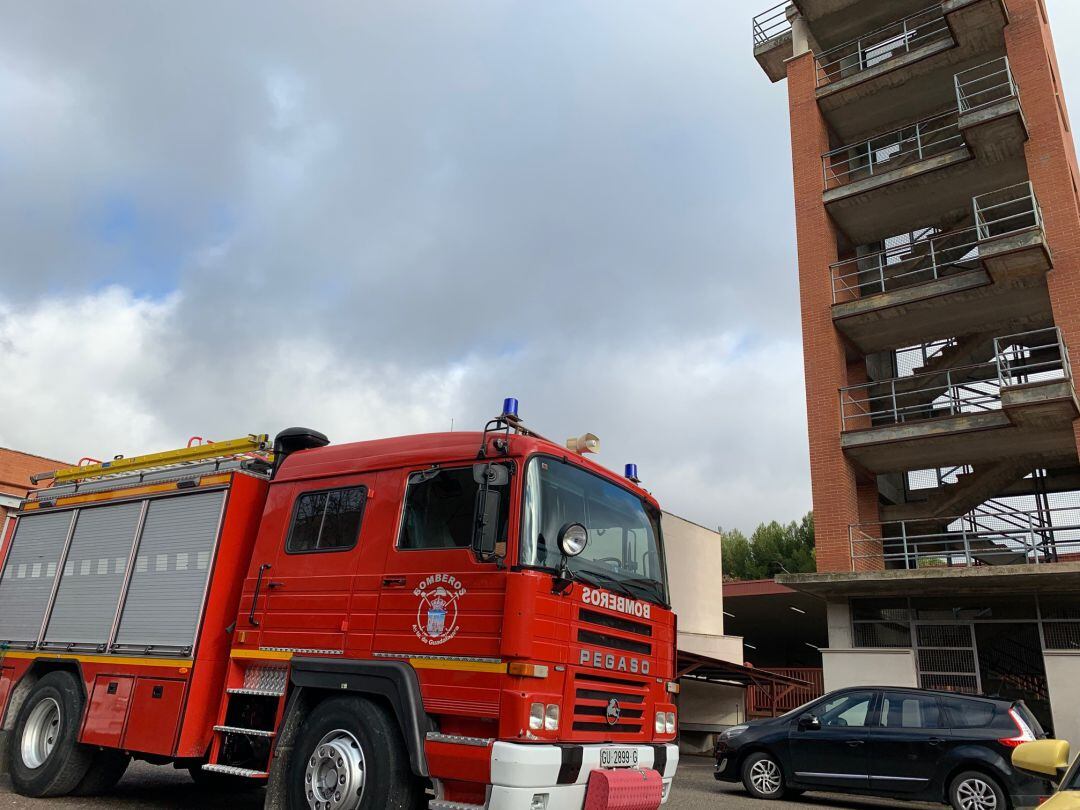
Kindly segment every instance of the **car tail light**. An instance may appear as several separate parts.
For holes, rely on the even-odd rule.
[[[1025,742],[1031,742],[1036,740],[1034,733],[1026,722],[1014,708],[1009,708],[1008,713],[1016,727],[1018,732],[1017,736],[997,740],[1007,747],[1014,748]]]

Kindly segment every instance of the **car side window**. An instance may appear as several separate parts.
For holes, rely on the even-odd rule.
[[[307,553],[319,551],[343,551],[354,547],[357,542],[366,496],[366,488],[361,486],[304,493],[297,498],[286,546],[286,553]]]
[[[935,697],[901,692],[884,692],[881,708],[879,724],[882,728],[899,729],[937,729],[943,726],[940,707]]]
[[[398,544],[400,550],[468,549],[472,543],[475,513],[480,484],[475,480],[473,467],[443,469],[438,468],[410,474]],[[509,499],[505,494],[500,503],[497,533],[497,548],[501,545],[504,550],[508,524]]]
[[[958,729],[987,728],[994,718],[995,709],[994,704],[975,699],[955,697],[942,697],[941,701],[945,709],[950,727]]]
[[[817,715],[822,727],[866,727],[874,695],[874,692],[851,692],[826,701],[817,707]]]

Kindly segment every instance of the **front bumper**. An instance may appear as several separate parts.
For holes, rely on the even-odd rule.
[[[592,771],[600,769],[600,750],[615,747],[611,744],[573,745],[527,745],[498,741],[493,744],[491,759],[491,785],[486,806],[488,810],[530,810],[540,804],[547,810],[580,810],[584,808],[588,781]],[[659,771],[663,784],[662,804],[667,801],[679,758],[678,745],[670,744],[618,745],[619,748],[635,748],[638,755],[638,769]]]

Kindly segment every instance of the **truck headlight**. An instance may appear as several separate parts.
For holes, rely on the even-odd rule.
[[[675,734],[676,730],[676,716],[674,712],[666,712],[665,717],[665,732],[668,734]]]
[[[560,715],[560,708],[558,704],[548,704],[546,707],[544,721],[544,728],[549,731],[557,731],[559,727]]]
[[[659,711],[655,714],[654,730],[657,734],[661,734],[665,733],[666,722],[665,717],[665,712]]]
[[[529,722],[529,728],[532,730],[539,730],[543,729],[545,720],[545,704],[537,702],[530,705]]]

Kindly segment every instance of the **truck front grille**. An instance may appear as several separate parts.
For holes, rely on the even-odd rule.
[[[645,711],[646,683],[628,678],[618,678],[579,672],[575,678],[573,730],[607,735],[638,734],[642,731]],[[619,719],[613,723],[608,722],[608,709],[612,700],[618,701]]]

